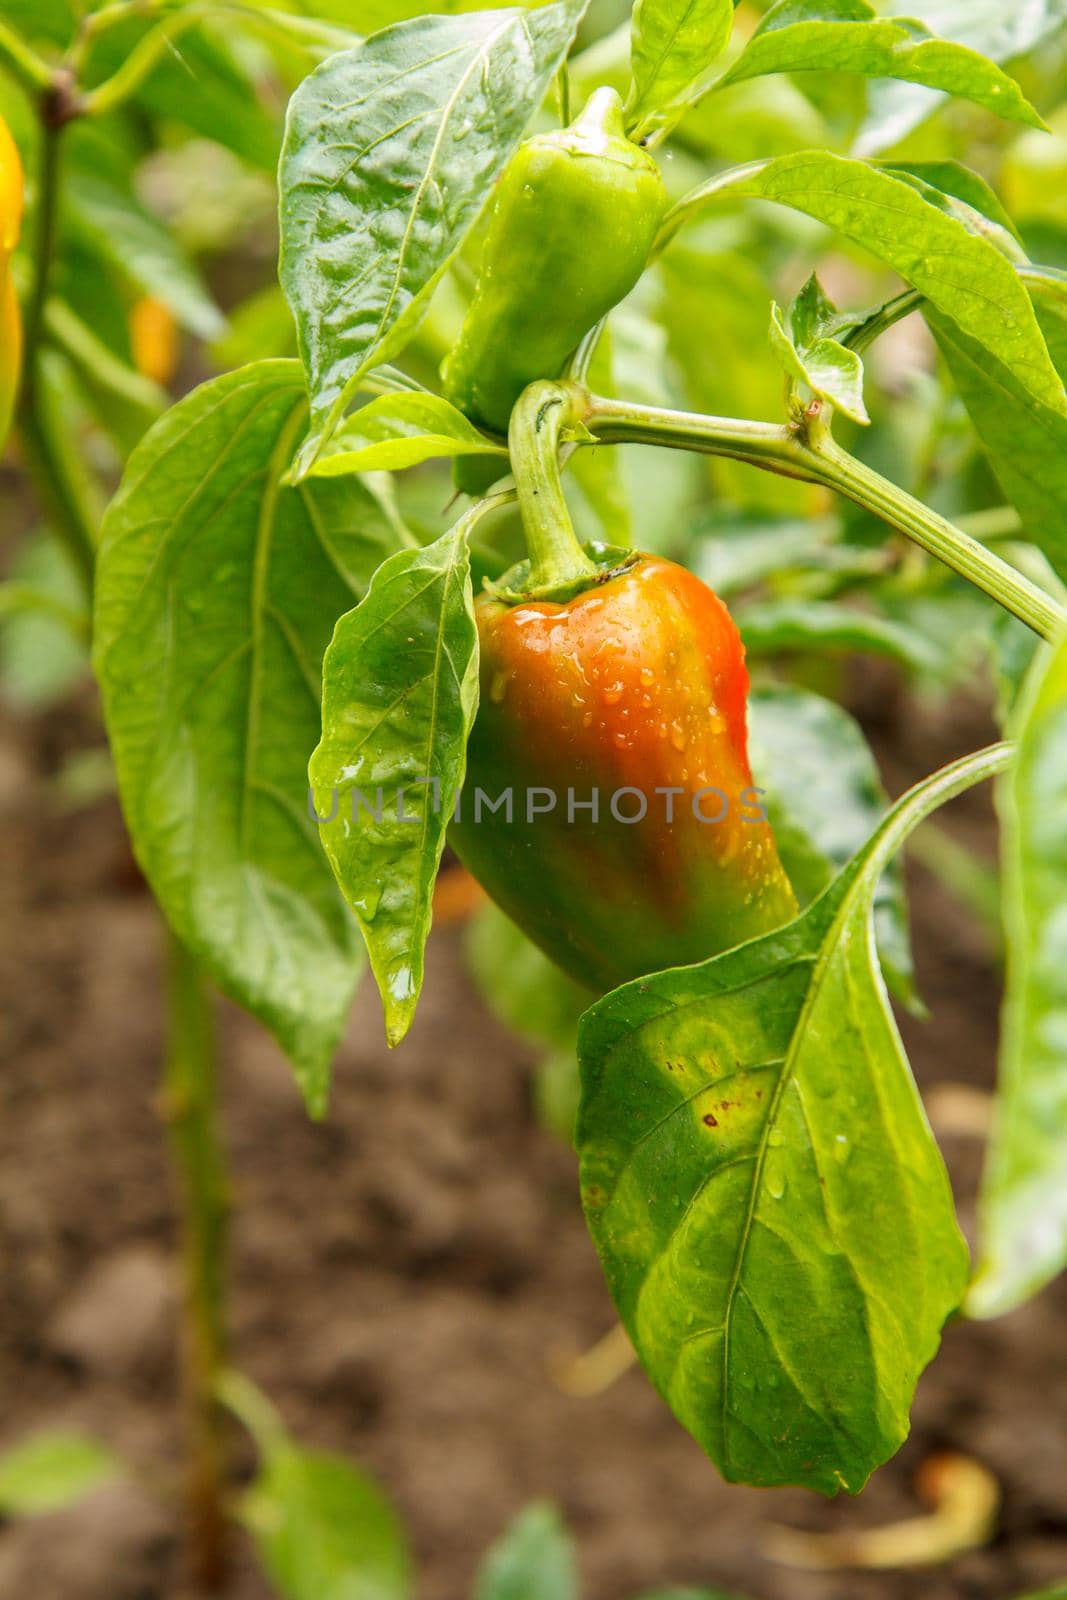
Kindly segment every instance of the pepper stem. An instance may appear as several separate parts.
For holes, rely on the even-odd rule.
[[[509,451],[530,558],[529,589],[550,589],[597,576],[598,568],[578,541],[562,489],[558,458],[559,446],[567,430],[582,431],[579,391],[568,384],[541,380],[526,387],[513,409],[509,430]]]

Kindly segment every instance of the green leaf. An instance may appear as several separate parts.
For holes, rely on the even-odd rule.
[[[115,1479],[121,1472],[120,1463],[102,1443],[90,1436],[57,1430],[33,1435],[0,1455],[0,1516],[31,1516],[53,1512],[75,1503],[100,1486]]]
[[[583,1088],[578,1138],[587,1219],[620,1317],[653,1384],[729,1481],[856,1491],[905,1438],[913,1389],[964,1289],[968,1264],[945,1171],[920,1103],[873,958],[871,905],[878,877],[910,830],[939,804],[1007,764],[1002,745],[950,766],[903,797],[873,838],[816,902],[785,927],[705,963],[650,976],[615,991],[584,1015],[579,1041]]]
[[[875,78],[901,79],[967,99],[1007,118],[1041,128],[1044,123],[1012,78],[977,52],[949,40],[931,37],[927,29],[910,18],[880,20],[872,7],[855,0],[781,0],[766,15],[741,56],[719,83],[723,85],[770,73],[820,71],[848,71]]]
[[[1045,553],[1060,577],[1067,580],[1067,419],[1059,408],[1036,399],[1017,374],[936,310],[924,305],[923,311],[1003,492],[1019,512],[1027,537]]]
[[[927,195],[931,188],[963,203],[971,211],[992,222],[1018,243],[1019,237],[1015,224],[995,192],[982,177],[958,161],[942,160],[909,161],[895,160],[880,165],[897,176],[904,175],[917,179],[926,187],[919,191]]]
[[[296,361],[263,362],[205,384],[162,417],[135,452],[105,521],[98,559],[94,655],[126,818],[139,860],[170,923],[218,984],[269,1026],[292,1059],[310,1109],[319,1114],[325,1107],[329,1061],[339,1039],[360,966],[357,930],[335,886],[307,807],[306,761],[319,735],[320,664],[334,620],[365,593],[372,571],[404,538],[362,481],[356,477],[287,489],[280,482],[307,414],[301,372]]]
[[[1019,751],[1014,769],[1001,782],[999,799],[1003,826],[1003,890],[1007,953],[1007,975],[995,1120],[980,1197],[981,1250],[979,1270],[968,1300],[968,1311],[977,1316],[1000,1315],[1034,1294],[1067,1264],[1067,924],[1063,918],[1067,898],[1067,643],[1050,655],[1044,650],[1035,662],[1015,722]]]
[[[633,10],[631,49],[632,84],[626,107],[628,126],[637,138],[645,136],[655,127],[670,125],[687,101],[696,97],[700,80],[726,47],[733,28],[734,0],[637,0]]]
[[[1022,5],[999,0],[908,0],[907,13],[935,33],[965,46],[999,64],[1019,59],[1050,39],[1067,21],[1067,0],[1028,0]],[[926,88],[894,82],[872,84],[869,113],[856,144],[857,153],[868,154],[898,144],[910,131],[945,104],[945,96]]]
[[[362,929],[383,1002],[388,1042],[396,1046],[411,1026],[423,979],[425,944],[432,916],[432,891],[456,797],[465,773],[467,740],[478,703],[478,658],[467,536],[487,502],[482,501],[432,545],[392,556],[377,572],[365,601],[338,621],[323,667],[322,736],[308,769],[323,843],[339,884]]]
[[[908,184],[869,165],[824,152],[813,151],[784,157],[713,180],[707,187],[707,197],[737,194],[775,201],[816,218],[856,242],[899,273],[963,331],[1009,368],[1029,395],[1054,411],[1067,416],[1067,396],[1048,352],[1026,291],[1010,262],[984,238],[970,232],[959,220],[934,208]]]
[[[549,1503],[534,1502],[522,1511],[488,1552],[475,1579],[474,1600],[577,1600],[578,1586],[574,1546],[557,1509]]]
[[[878,164],[879,168],[910,186],[930,204],[961,223],[970,232],[988,241],[1011,261],[1018,264],[1027,262],[1026,254],[1011,223],[1006,228],[990,218],[987,195],[983,195],[984,206],[976,207],[956,194],[954,189],[966,187],[958,175],[951,173],[955,163],[919,163],[899,164],[884,162]],[[923,169],[949,178],[949,188],[942,187],[928,180]],[[969,175],[966,168],[959,167],[959,174]],[[996,205],[995,197],[988,191]]]
[[[370,1477],[341,1457],[301,1449],[285,1436],[274,1437],[260,1472],[242,1508],[265,1572],[282,1600],[406,1600],[410,1592],[410,1562],[403,1528],[390,1502]]]
[[[782,862],[803,909],[814,900],[871,836],[889,805],[872,752],[858,723],[839,704],[803,689],[779,686],[753,690],[749,705],[750,754],[756,781],[767,788],[766,806]],[[873,894],[874,922],[879,955],[891,989],[912,1007],[916,1002],[903,876],[895,860],[888,865]]]
[[[391,26],[359,46],[331,57],[299,87],[290,104],[281,164],[281,281],[294,314],[311,393],[312,433],[300,456],[300,471],[306,471],[340,418],[364,372],[390,358],[413,332],[433,286],[463,241],[493,181],[513,151],[571,43],[586,0],[561,0],[532,13],[514,9],[451,17],[425,16]]]
[[[507,450],[494,444],[445,399],[431,394],[406,393],[384,395],[366,404],[339,426],[310,470],[313,476],[335,476],[351,472],[402,469],[432,458],[471,455],[495,456],[502,459],[501,472],[507,472]]]
[[[813,273],[785,316],[777,304],[772,302],[770,331],[771,345],[788,375],[806,385],[810,391],[856,422],[867,425],[870,420],[863,399],[863,364],[857,352],[842,345],[833,335],[856,319],[841,318],[822,290],[817,278]]]
[[[921,633],[905,624],[834,601],[781,599],[755,602],[737,608],[737,619],[747,650],[755,656],[792,651],[859,651],[882,655],[912,669],[935,668],[940,658]]]

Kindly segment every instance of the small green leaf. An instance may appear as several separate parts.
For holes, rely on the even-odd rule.
[[[101,1442],[89,1436],[56,1430],[33,1435],[0,1456],[0,1516],[33,1516],[55,1511],[75,1503],[100,1486],[115,1479],[122,1471],[120,1463]]]
[[[573,1044],[578,1017],[592,1001],[592,994],[560,970],[496,905],[488,903],[472,922],[467,942],[467,952],[472,974],[490,1009],[514,1032],[538,1043],[555,1046]]]
[[[803,909],[819,895],[873,833],[889,805],[872,752],[860,726],[840,705],[817,694],[787,685],[753,690],[749,705],[750,754],[756,782],[767,787],[766,806],[782,861]],[[873,897],[874,923],[879,954],[891,989],[910,1006],[916,1006],[906,900],[901,870],[894,860],[880,878]]]
[[[653,128],[670,125],[687,102],[701,92],[700,80],[726,47],[733,28],[734,0],[637,0],[633,10],[631,52],[632,84],[627,103],[627,122],[636,137],[646,136]]]
[[[790,378],[806,385],[810,391],[856,422],[867,425],[870,420],[863,399],[863,364],[857,352],[839,343],[833,334],[856,321],[851,318],[841,318],[823,293],[814,273],[795,300],[786,318],[776,303],[772,303],[770,333],[772,346]]]
[[[441,397],[430,394],[407,393],[383,395],[358,410],[340,425],[309,472],[315,476],[336,476],[351,472],[403,469],[432,458],[471,455],[498,456],[502,461],[501,473],[506,471],[507,450],[486,438],[459,410]]]
[[[206,383],[163,416],[135,452],[105,522],[97,563],[94,655],[126,818],[139,860],[170,923],[218,984],[268,1025],[290,1055],[312,1111],[324,1108],[330,1062],[361,966],[358,935],[322,854],[307,806],[306,762],[320,732],[320,666],[335,618],[365,594],[373,570],[405,537],[362,481],[355,477],[286,488],[280,484],[307,413],[301,373],[296,361],[267,361]]]
[[[310,390],[312,433],[301,453],[299,471],[307,470],[341,417],[363,373],[391,357],[414,331],[433,286],[459,247],[569,48],[587,0],[560,0],[535,11],[512,9],[453,16],[422,16],[390,26],[361,44],[331,57],[304,81],[291,100],[281,161],[281,281],[295,318]]]
[[[602,999],[582,1019],[579,1044],[583,1087],[578,1133],[584,1206],[616,1307],[646,1371],[669,1405],[730,1481],[856,1491],[905,1438],[913,1389],[963,1291],[968,1265],[944,1167],[924,1115],[873,959],[871,906],[878,878],[911,829],[942,802],[1006,766],[1009,751],[1001,745],[951,766],[908,793],[832,886],[790,925],[707,962],[641,979]]]
[[[281,1600],[406,1600],[410,1593],[410,1562],[402,1526],[390,1502],[371,1478],[341,1457],[301,1449],[283,1435],[272,1440],[259,1474],[244,1502],[243,1514],[253,1536],[262,1566]]]
[[[1036,661],[1014,721],[1018,740],[1017,764],[999,786],[1003,826],[1003,887],[1007,953],[1007,974],[996,1112],[980,1199],[981,1256],[967,1308],[975,1316],[1000,1315],[1034,1294],[1067,1264],[1067,925],[1063,916],[1067,898],[1067,642],[1050,655],[1044,650]]]
[[[720,82],[721,86],[770,73],[821,71],[853,72],[876,78],[900,79],[968,99],[1007,118],[1043,128],[1043,121],[1011,77],[976,51],[934,36],[910,18],[879,20],[873,8],[857,0],[781,0],[766,15],[738,60]]]
[[[423,979],[424,949],[432,914],[432,889],[466,762],[466,746],[478,699],[478,660],[467,536],[487,502],[482,502],[437,541],[421,550],[399,552],[378,570],[365,600],[338,621],[323,667],[322,736],[308,769],[325,849],[338,882],[362,929],[383,1001],[389,1044],[399,1044],[412,1022]]]
[[[1025,289],[1011,263],[988,240],[969,231],[959,220],[936,209],[908,184],[871,166],[826,152],[814,151],[783,157],[711,181],[706,189],[709,199],[735,194],[776,201],[816,218],[856,242],[899,273],[963,331],[1010,369],[1027,394],[1060,415],[1067,416],[1067,396],[1047,349]],[[690,204],[696,204],[704,191],[697,191]]]
[[[487,1554],[479,1570],[475,1583],[474,1600],[577,1600],[578,1588],[574,1546],[557,1509],[552,1504],[535,1502],[521,1511]]]

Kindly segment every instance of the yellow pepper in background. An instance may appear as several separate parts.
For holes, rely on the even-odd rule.
[[[19,153],[5,121],[0,116],[0,447],[6,439],[14,407],[21,363],[22,345],[21,319],[10,268],[11,257],[19,238],[23,211],[23,173]]]
[[[129,315],[129,330],[134,365],[139,372],[163,388],[168,387],[174,377],[179,357],[179,331],[173,315],[167,306],[151,296],[145,296],[134,302]]]

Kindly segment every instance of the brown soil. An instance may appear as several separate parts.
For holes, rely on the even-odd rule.
[[[1000,1323],[953,1326],[919,1391],[911,1441],[857,1502],[727,1487],[635,1370],[594,1400],[567,1398],[549,1376],[550,1357],[592,1344],[614,1321],[577,1205],[573,1157],[537,1127],[531,1108],[531,1057],[493,1022],[467,983],[455,928],[433,937],[426,997],[409,1042],[389,1056],[374,994],[363,988],[337,1068],[333,1116],[321,1127],[306,1122],[284,1062],[254,1022],[224,1006],[225,1128],[234,1181],[233,1341],[236,1360],[269,1392],[303,1440],[350,1453],[375,1472],[397,1501],[413,1533],[421,1600],[464,1600],[479,1554],[526,1499],[549,1495],[561,1504],[580,1545],[585,1600],[626,1600],[655,1583],[719,1584],[768,1600],[1001,1600],[1067,1574],[1067,1475],[1063,1471],[1067,1376],[1063,1355],[1064,1285]],[[115,803],[64,813],[48,783],[66,752],[100,740],[89,699],[77,713],[0,724],[0,1039],[0,1188],[6,1312],[0,1330],[1,1445],[48,1424],[93,1428],[134,1464],[133,1478],[61,1514],[0,1529],[0,1596],[8,1600],[176,1600],[187,1595],[169,1492],[176,1472],[173,1216],[158,1109],[160,936],[155,912],[131,868]],[[759,1554],[768,1522],[853,1530],[915,1513],[914,1472],[933,1449],[970,1451],[1000,1478],[1005,1501],[996,1542],[933,1573],[810,1575],[775,1566]],[[933,1018],[904,1028],[920,1084],[993,1081],[997,981],[983,935],[922,871],[912,873],[919,975]],[[990,736],[984,713],[957,706],[937,717],[912,705],[900,716],[877,681],[861,695],[893,787]],[[944,1143],[968,1229],[980,1155],[973,1137],[949,1134]],[[950,823],[960,836],[990,847],[988,795],[957,802]],[[232,1600],[260,1600],[268,1593],[243,1545],[237,1550]]]

